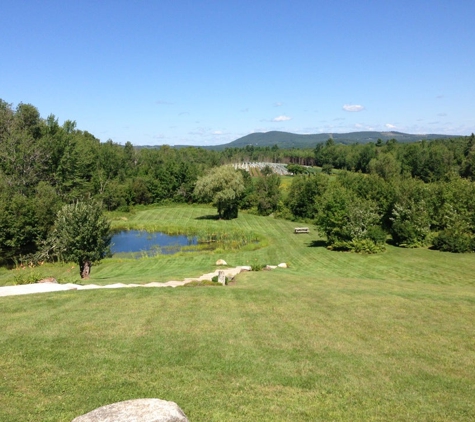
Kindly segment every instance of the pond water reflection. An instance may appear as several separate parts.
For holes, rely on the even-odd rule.
[[[122,254],[133,255],[138,257],[143,255],[152,256],[158,254],[173,254],[181,251],[184,246],[192,246],[198,244],[196,237],[181,235],[169,235],[159,232],[152,232],[132,230],[118,232],[112,236],[111,245],[111,251],[113,255]]]

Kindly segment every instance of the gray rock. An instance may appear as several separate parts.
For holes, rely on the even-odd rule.
[[[72,422],[188,422],[187,418],[183,412],[176,403],[158,399],[134,399],[108,405],[101,407],[81,416],[75,418]]]

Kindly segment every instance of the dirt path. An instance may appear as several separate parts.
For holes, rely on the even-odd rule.
[[[75,290],[105,289],[118,288],[145,287],[173,287],[182,286],[192,281],[211,280],[213,277],[218,275],[218,271],[224,271],[225,276],[230,279],[234,277],[242,271],[249,271],[251,267],[245,266],[240,266],[233,268],[225,268],[208,273],[196,278],[187,278],[182,281],[169,281],[164,283],[154,282],[146,284],[126,284],[120,283],[105,285],[85,284],[87,285],[49,283],[51,282],[30,284],[25,285],[9,286],[0,287],[0,297],[6,296],[54,292],[58,291]]]

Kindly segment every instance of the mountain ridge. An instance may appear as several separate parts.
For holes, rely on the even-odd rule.
[[[432,134],[410,134],[394,131],[363,131],[343,133],[333,133],[329,132],[316,134],[297,134],[289,132],[273,131],[268,132],[256,132],[237,139],[229,143],[225,144],[204,147],[210,149],[221,150],[227,148],[242,148],[251,145],[262,147],[277,145],[280,148],[288,149],[291,148],[313,148],[316,144],[325,142],[331,137],[336,143],[347,144],[377,142],[378,138],[384,142],[393,139],[403,143],[414,142],[424,140],[445,139],[459,136],[452,135]]]
[[[282,149],[303,148],[314,148],[316,144],[326,142],[330,137],[338,144],[352,144],[359,143],[363,144],[372,142],[376,143],[380,139],[384,142],[393,139],[402,143],[410,143],[425,140],[429,140],[455,138],[459,138],[463,135],[427,134],[411,134],[395,131],[362,131],[343,133],[338,133],[328,132],[316,134],[299,134],[281,131],[271,131],[267,132],[255,132],[244,136],[226,144],[212,145],[173,145],[174,148],[196,147],[211,150],[223,150],[227,148],[243,148],[249,145],[261,147],[271,147],[275,145]],[[154,148],[159,146],[142,145],[138,148]]]

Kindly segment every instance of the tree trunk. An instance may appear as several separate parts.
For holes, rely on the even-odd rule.
[[[86,261],[80,263],[80,272],[81,278],[86,279],[88,279],[90,274],[91,266],[91,262],[86,260]]]

